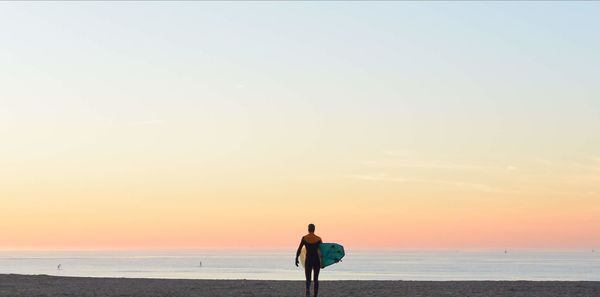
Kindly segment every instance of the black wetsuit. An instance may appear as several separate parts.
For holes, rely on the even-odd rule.
[[[311,279],[311,272],[313,272],[314,277],[314,296],[317,297],[318,293],[319,285],[318,278],[321,266],[321,263],[319,253],[319,245],[322,243],[319,237],[317,241],[311,244],[303,237],[300,244],[299,248],[297,252],[297,258],[301,251],[302,246],[306,246],[306,256],[304,265],[305,267],[306,287],[307,297],[310,289]]]

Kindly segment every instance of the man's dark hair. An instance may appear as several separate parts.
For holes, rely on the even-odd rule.
[[[308,227],[308,231],[312,233],[313,232],[315,231],[315,225],[313,224],[309,224]]]

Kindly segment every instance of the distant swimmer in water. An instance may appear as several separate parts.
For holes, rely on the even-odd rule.
[[[314,234],[315,230],[315,224],[308,224],[308,231],[310,233],[302,237],[300,244],[297,251],[295,260],[295,264],[298,268],[299,261],[299,257],[301,253],[303,245],[306,249],[306,256],[304,265],[305,269],[306,285],[306,297],[310,297],[311,271],[314,276],[314,297],[318,297],[318,293],[319,285],[318,278],[321,266],[320,255],[320,250],[319,246],[322,242],[321,238]]]
[[[198,267],[202,267],[202,261],[200,261]]]
[[[62,265],[60,264],[58,264],[57,269],[57,270],[61,270],[62,269]]]

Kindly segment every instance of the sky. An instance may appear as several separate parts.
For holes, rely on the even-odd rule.
[[[600,37],[600,2],[322,2],[172,2],[3,2],[0,9],[0,249],[295,249],[308,223],[315,223],[323,241],[343,243],[348,249],[497,249],[512,248],[582,249],[600,248]]]

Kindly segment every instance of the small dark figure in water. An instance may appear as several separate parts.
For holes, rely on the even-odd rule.
[[[302,237],[300,244],[297,251],[295,261],[295,265],[298,266],[299,262],[298,258],[300,257],[301,250],[304,245],[306,248],[306,256],[304,266],[305,266],[306,288],[306,297],[310,297],[311,272],[314,276],[314,296],[317,297],[318,293],[319,285],[318,278],[321,266],[319,245],[323,242],[320,237],[314,234],[315,230],[315,224],[308,224],[308,231],[310,233]]]
[[[62,266],[63,265],[59,264],[58,263],[57,270],[61,270]]]

